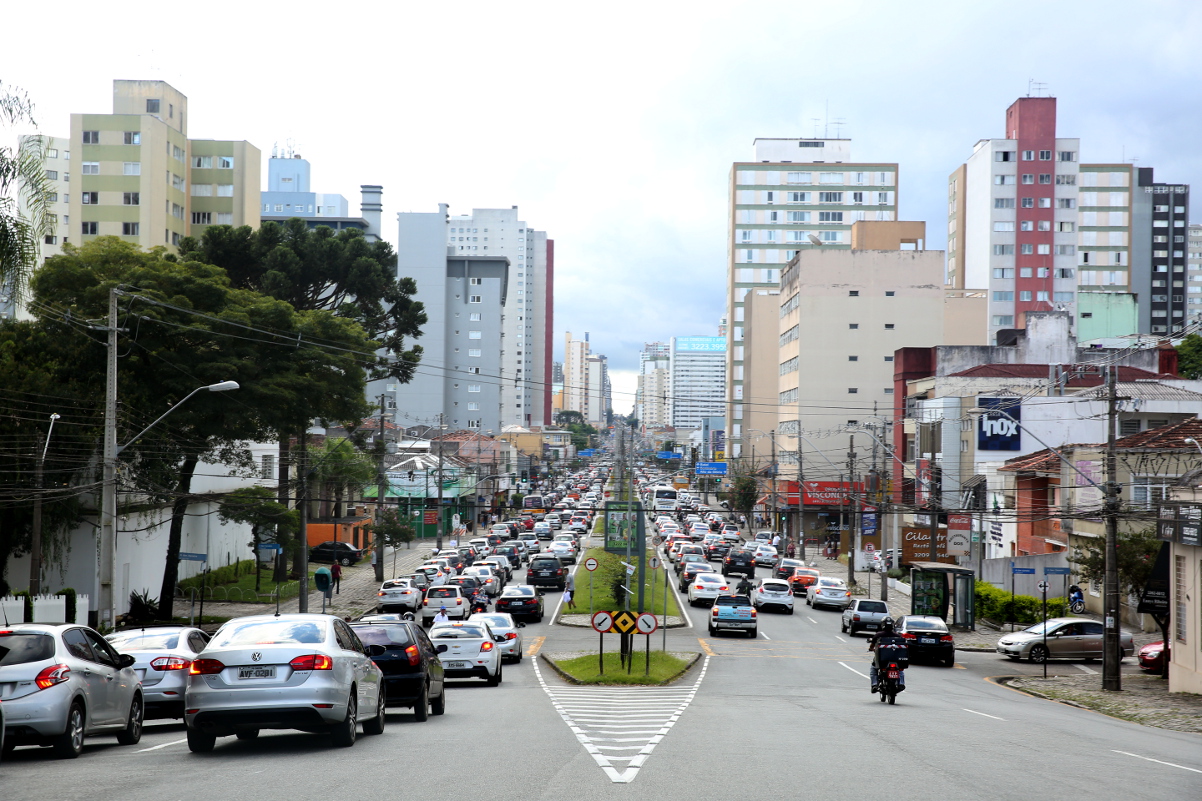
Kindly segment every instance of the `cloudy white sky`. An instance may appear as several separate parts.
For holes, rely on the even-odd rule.
[[[313,164],[313,190],[344,194],[357,206],[360,183],[383,184],[387,234],[399,211],[519,206],[526,220],[556,240],[556,353],[566,324],[608,356],[615,379],[615,411],[627,412],[633,402],[634,369],[642,343],[680,335],[713,334],[723,312],[728,171],[732,161],[750,159],[753,138],[822,135],[828,115],[852,141],[852,159],[899,162],[901,217],[928,221],[928,247],[943,247],[946,237],[946,179],[978,139],[1001,135],[1004,109],[1036,79],[1059,99],[1059,133],[1081,138],[1083,161],[1137,159],[1161,180],[1198,184],[1202,153],[1199,146],[1202,4],[1194,0],[991,2],[784,1],[553,3],[519,2],[389,3],[127,2],[112,7],[70,0],[45,8],[35,3],[5,10],[0,79],[30,92],[44,133],[67,133],[70,112],[108,112],[113,78],[166,79],[189,97],[191,137],[246,138],[269,156],[273,143],[289,141]]]

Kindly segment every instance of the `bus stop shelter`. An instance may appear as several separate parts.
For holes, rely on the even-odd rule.
[[[954,627],[966,630],[975,630],[975,571],[969,568],[935,562],[919,562],[911,564],[911,615],[937,616]],[[949,611],[953,617],[949,621]]]

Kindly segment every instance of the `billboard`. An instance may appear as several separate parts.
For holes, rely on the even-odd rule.
[[[807,505],[840,505],[848,503],[848,496],[863,498],[863,483],[852,484],[848,482],[828,481],[802,481],[803,503]]]
[[[971,543],[972,516],[967,514],[948,514],[948,529],[946,547],[946,552],[950,555],[966,555],[970,554]]]
[[[999,410],[995,412],[988,411],[978,416],[977,427],[977,449],[983,451],[1021,451],[1021,404],[1017,398],[977,398],[978,407],[987,410]]]
[[[726,337],[718,337],[696,336],[694,337],[673,337],[674,347],[677,352],[726,353]]]
[[[699,462],[695,467],[695,474],[700,476],[705,475],[723,476],[727,474],[727,462]]]

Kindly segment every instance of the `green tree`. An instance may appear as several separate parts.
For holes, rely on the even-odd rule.
[[[1180,375],[1192,380],[1202,378],[1202,336],[1194,332],[1185,336],[1176,348],[1179,361],[1178,368]]]
[[[364,527],[374,538],[382,541],[385,546],[394,548],[394,577],[395,575],[396,549],[403,543],[407,549],[416,537],[416,532],[413,526],[404,520],[395,507],[385,507],[377,511],[375,519]]]
[[[251,526],[252,539],[250,545],[255,556],[256,568],[255,591],[259,591],[261,587],[261,563],[258,557],[260,545],[269,542],[285,545],[278,542],[278,533],[295,533],[299,527],[299,512],[278,503],[270,489],[257,486],[237,489],[228,494],[221,502],[218,513],[220,519],[224,522],[238,522]]]
[[[1120,590],[1125,596],[1137,596],[1142,591],[1153,568],[1162,543],[1153,528],[1134,532],[1119,532],[1117,546],[1117,565]],[[1104,584],[1105,572],[1104,540],[1100,538],[1095,541],[1078,538],[1085,545],[1068,559],[1076,566],[1076,572],[1082,581]]]
[[[373,457],[359,451],[351,440],[344,438],[329,439],[320,447],[310,450],[309,456],[314,484],[323,488],[322,499],[331,501],[330,515],[336,518],[343,517],[343,495],[357,493],[377,479],[377,469]]]
[[[315,416],[358,421],[366,412],[364,366],[372,361],[375,347],[358,325],[327,312],[296,312],[288,303],[251,291],[232,288],[222,268],[195,262],[169,260],[161,247],[147,253],[114,237],[99,237],[78,249],[68,246],[36,273],[31,283],[36,306],[50,335],[88,339],[91,355],[77,369],[88,372],[96,394],[103,398],[105,351],[77,321],[103,318],[107,312],[109,292],[116,285],[138,296],[122,298],[123,355],[119,370],[120,400],[126,413],[118,440],[123,441],[200,386],[235,379],[243,388],[236,393],[198,393],[122,455],[121,486],[173,506],[159,606],[160,616],[171,617],[183,523],[191,497],[191,483],[201,461],[227,464],[248,471],[253,469],[245,442],[264,440]]]
[[[51,190],[44,168],[48,140],[44,136],[23,136],[16,150],[8,145],[0,145],[0,293],[19,300],[25,297],[27,279],[39,262],[43,237],[53,232]],[[23,90],[6,86],[0,81],[0,131],[16,126],[36,127],[33,104]]]

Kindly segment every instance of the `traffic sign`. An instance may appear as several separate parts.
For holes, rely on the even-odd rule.
[[[637,569],[636,566],[625,562],[622,562],[626,569],[627,575],[633,575]]]
[[[583,563],[587,570],[592,571],[596,570],[598,566],[598,561],[594,558],[590,557]]]
[[[282,546],[277,543],[262,543],[258,546],[258,550],[263,551],[278,551],[282,550]]]
[[[1071,569],[1067,567],[1044,567],[1044,575],[1070,575]]]
[[[649,613],[644,613],[639,615],[636,621],[636,627],[639,634],[649,635],[655,632],[658,627],[658,621],[656,617]]]
[[[628,634],[635,630],[637,624],[637,620],[634,614],[628,611],[622,610],[613,614],[612,631],[621,634]]]
[[[865,551],[869,553],[874,552],[875,548],[874,543],[865,543]]]
[[[658,569],[660,565],[660,559],[657,557],[652,557],[649,562],[650,569]]]
[[[591,618],[592,627],[598,632],[603,634],[608,633],[612,630],[613,622],[613,616],[610,612],[604,611],[598,611]]]
[[[178,556],[179,560],[184,561],[194,561],[207,562],[207,554],[202,553],[180,552]]]
[[[654,536],[652,539],[652,543],[654,547],[659,547],[663,542],[662,538],[658,536]]]
[[[1012,567],[1012,574],[1035,574],[1035,568],[1026,568]]]
[[[727,474],[727,463],[723,462],[698,462],[695,468],[695,475],[708,475],[723,476]]]
[[[1046,592],[1048,588],[1048,583],[1045,581],[1040,581],[1037,586],[1041,592]]]

